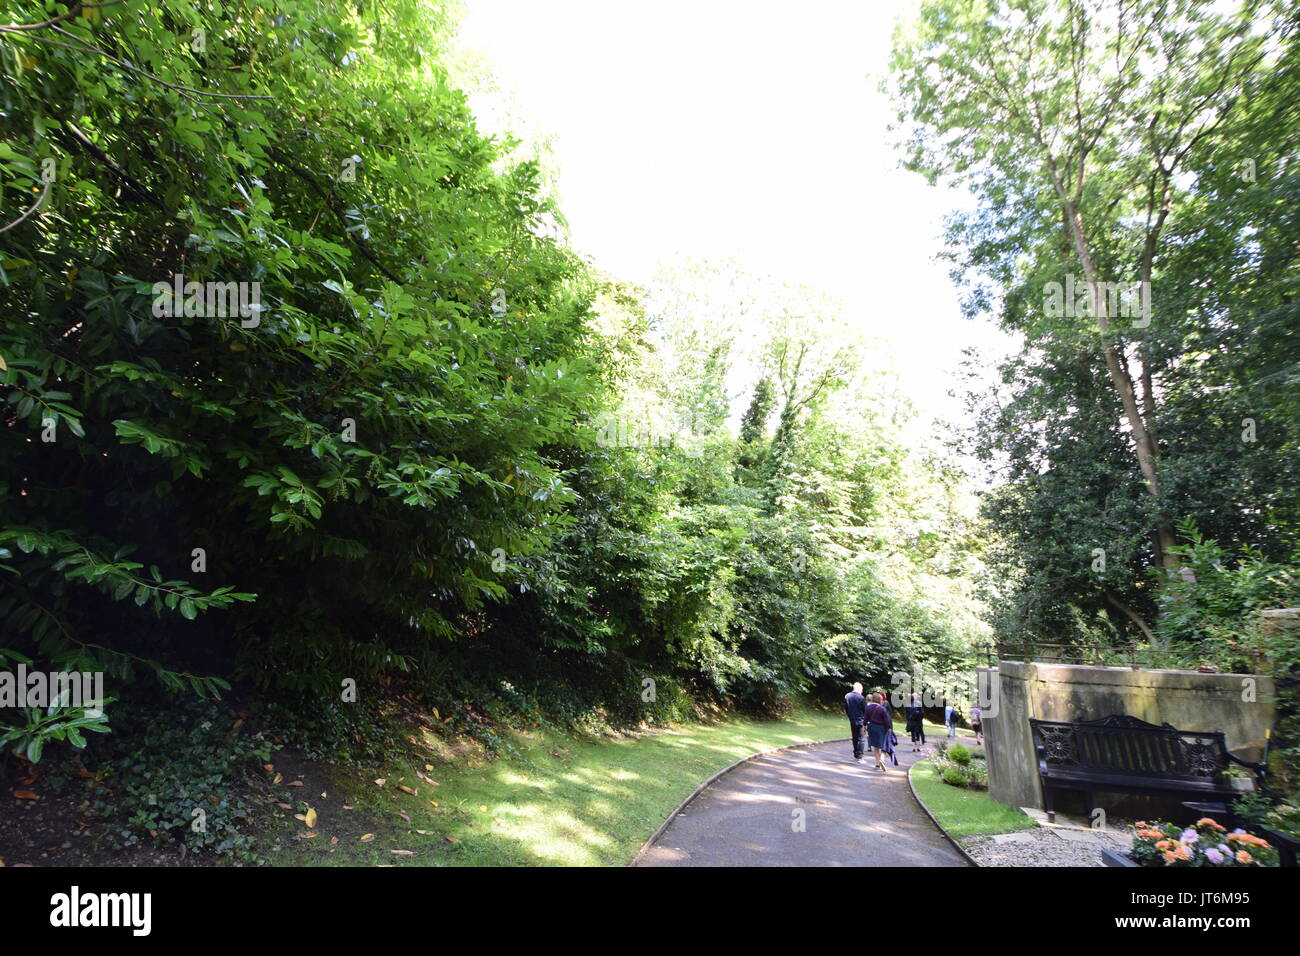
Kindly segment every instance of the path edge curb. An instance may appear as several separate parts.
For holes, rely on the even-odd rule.
[[[851,738],[845,737],[791,744],[754,753],[738,760],[718,771],[701,783],[667,816],[663,822],[643,844],[636,854],[626,866],[635,867],[648,851],[692,801],[720,778],[743,765],[763,757],[789,750],[831,743],[851,742]]]
[[[909,789],[916,803],[939,831],[960,855],[972,866],[978,868],[982,866],[939,822],[919,796],[911,777],[912,770],[922,762],[929,761],[919,761],[909,766],[907,776]]]

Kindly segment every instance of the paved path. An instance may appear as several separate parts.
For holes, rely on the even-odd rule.
[[[869,756],[864,764],[854,763],[847,740],[782,751],[756,759],[728,773],[695,798],[642,857],[640,866],[968,866],[915,803],[905,778],[908,765],[924,756],[911,753],[905,741],[900,739],[899,766],[883,774],[876,770]],[[804,831],[797,830],[795,810],[803,810]]]

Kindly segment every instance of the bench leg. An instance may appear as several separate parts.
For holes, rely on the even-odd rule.
[[[1044,786],[1043,790],[1044,796],[1045,809],[1047,814],[1048,823],[1055,823],[1053,792],[1051,787]]]

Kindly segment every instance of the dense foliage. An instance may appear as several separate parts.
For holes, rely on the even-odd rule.
[[[959,668],[981,630],[968,572],[978,563],[967,503],[950,470],[911,451],[900,440],[907,413],[862,360],[836,304],[712,264],[691,264],[646,291],[603,277],[565,248],[542,168],[516,144],[482,134],[446,68],[450,19],[427,2],[125,0],[93,7],[2,3],[0,186],[3,190],[0,456],[0,648],[38,668],[108,672],[107,717],[69,706],[35,729],[15,731],[12,749],[39,760],[45,739],[85,743],[76,721],[127,728],[157,689],[273,701],[278,723],[317,744],[364,738],[350,709],[386,694],[416,700],[443,725],[493,741],[493,721],[518,718],[625,723],[683,717],[706,698],[779,711],[792,694],[851,676],[885,682],[896,667]],[[158,755],[123,771],[122,806],[176,769]],[[182,827],[174,808],[138,808],[133,824],[164,832]],[[715,281],[753,285],[754,297],[702,295]],[[235,847],[220,827],[201,846]],[[790,299],[819,302],[816,323]]]
[[[973,212],[954,217],[949,236],[956,273],[967,283],[970,314],[989,313],[1024,346],[1000,367],[997,385],[972,392],[968,447],[999,480],[983,504],[994,537],[989,556],[992,624],[1001,639],[1108,645],[1135,643],[1183,653],[1183,663],[1242,663],[1241,635],[1222,623],[1225,612],[1239,622],[1267,606],[1294,606],[1300,507],[1294,477],[1300,467],[1300,339],[1299,176],[1293,131],[1300,127],[1300,46],[1292,8],[1263,0],[1224,5],[1191,0],[931,0],[898,44],[895,76],[911,166],[930,176],[965,182],[979,201]],[[1062,312],[1061,289],[1087,290],[1130,284],[1148,306],[1126,311],[1100,295]],[[1249,564],[1229,598],[1206,569],[1207,540]]]

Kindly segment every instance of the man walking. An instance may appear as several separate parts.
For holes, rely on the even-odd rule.
[[[860,764],[863,760],[863,727],[866,716],[866,701],[862,693],[863,685],[859,682],[854,682],[851,690],[844,698],[845,710],[850,723],[851,735],[854,759]]]

